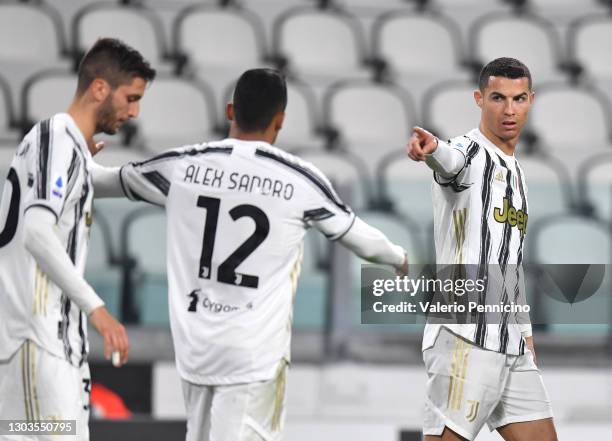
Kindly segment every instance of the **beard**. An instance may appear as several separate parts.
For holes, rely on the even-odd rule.
[[[96,133],[104,133],[110,135],[116,134],[118,128],[117,125],[116,110],[113,105],[112,100],[113,95],[111,92],[97,110],[96,119]]]

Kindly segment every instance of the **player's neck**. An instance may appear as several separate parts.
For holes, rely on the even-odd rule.
[[[72,118],[82,134],[87,143],[90,152],[95,144],[93,137],[94,136],[96,127],[94,111],[85,107],[77,101],[75,100],[70,106],[67,112]]]
[[[505,154],[509,156],[513,156],[518,142],[518,137],[508,140],[501,139],[492,132],[486,128],[482,123],[479,128],[480,132],[493,144],[497,147]]]
[[[270,134],[270,130],[253,132],[246,132],[241,130],[235,125],[233,123],[230,129],[228,137],[231,138],[246,141],[261,141],[265,142],[269,144],[273,144],[275,138],[274,134]]]

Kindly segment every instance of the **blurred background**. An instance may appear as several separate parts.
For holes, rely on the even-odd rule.
[[[462,134],[479,125],[479,110],[471,97],[481,65],[499,56],[517,57],[531,68],[537,98],[517,154],[528,180],[530,221],[525,262],[610,264],[612,251],[612,1],[584,0],[130,0],[0,0],[0,173],[5,177],[18,142],[35,122],[67,108],[76,87],[75,67],[85,50],[100,36],[118,37],[142,52],[160,73],[142,100],[140,117],[111,139],[96,161],[111,166],[139,160],[168,148],[226,137],[224,105],[230,98],[235,80],[246,68],[277,67],[287,74],[289,94],[286,122],[277,145],[314,163],[328,175],[359,215],[409,250],[411,262],[434,263],[430,171],[406,159],[403,148],[414,125],[422,125],[444,138]],[[286,440],[419,440],[426,377],[420,354],[422,325],[360,325],[359,260],[310,231],[306,237],[304,265],[295,302],[292,370],[289,374]],[[95,331],[90,332],[93,381],[92,439],[183,439],[184,411],[168,325],[165,260],[165,218],[162,210],[122,200],[97,200],[86,276],[112,312],[128,325],[131,342],[130,364],[118,371],[101,358],[102,345]],[[612,351],[610,277],[606,278],[596,313],[608,316],[600,325],[538,325],[534,331],[538,361],[551,398],[561,440],[612,438]],[[555,301],[528,283],[533,315],[544,318],[555,311]],[[484,429],[478,440],[502,439]]]

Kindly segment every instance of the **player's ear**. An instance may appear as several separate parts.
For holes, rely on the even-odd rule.
[[[227,103],[226,108],[226,116],[229,122],[230,121],[234,121],[234,108],[233,103]]]
[[[283,126],[285,116],[285,112],[279,112],[275,115],[274,119],[273,124],[274,122],[274,128],[277,132],[281,130]]]
[[[478,107],[482,108],[483,104],[483,95],[479,88],[476,90],[475,90],[473,94],[475,101],[478,106]]]
[[[100,78],[96,78],[90,83],[89,90],[94,99],[98,102],[103,102],[108,96],[111,92],[111,88],[108,82]]]

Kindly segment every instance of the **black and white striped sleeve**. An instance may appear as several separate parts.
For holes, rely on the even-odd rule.
[[[434,179],[437,184],[444,187],[450,187],[456,192],[460,192],[469,188],[469,174],[473,159],[476,157],[480,149],[479,145],[465,137],[460,137],[447,143],[439,140],[437,149],[433,153],[426,156],[425,163],[434,171]]]
[[[137,201],[142,201],[161,206],[165,206],[167,197],[170,191],[172,175],[178,160],[184,156],[183,149],[173,149],[142,162],[125,164],[121,169],[119,174],[120,184],[124,193],[129,199]]]
[[[330,240],[337,240],[344,236],[349,230],[355,221],[355,214],[349,206],[342,201],[325,175],[317,169],[313,167],[307,170],[309,175],[310,191],[305,201],[305,206],[303,212],[303,220],[308,226],[316,228]]]

